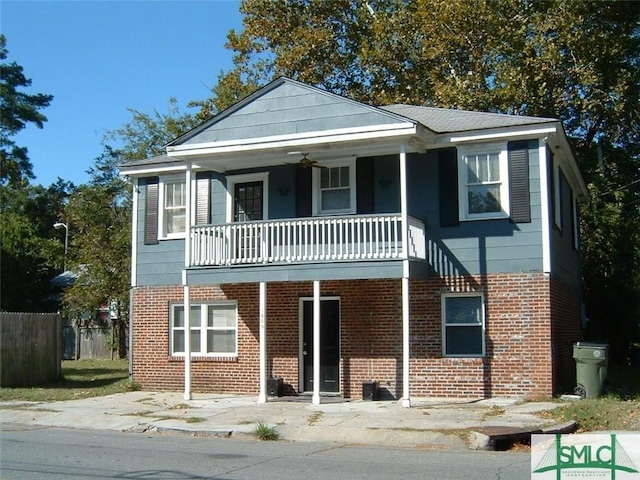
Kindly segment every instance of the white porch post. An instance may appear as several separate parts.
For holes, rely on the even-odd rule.
[[[184,366],[184,400],[192,400],[191,387],[191,345],[190,322],[190,288],[188,285],[184,285],[184,312],[185,332],[184,345],[185,349]],[[186,278],[186,270],[183,270],[183,277]]]
[[[313,388],[312,403],[318,405],[320,404],[320,281],[314,280],[314,287],[313,312]]]
[[[402,143],[400,151],[400,174],[402,233],[403,259],[402,298],[402,326],[403,330],[402,339],[403,363],[403,387],[402,406],[407,408],[411,406],[409,390],[410,384],[409,368],[410,360],[410,335],[409,268],[409,263],[408,256],[409,252],[408,237],[408,211],[407,188],[407,165],[406,146]]]
[[[191,334],[190,330],[191,322],[190,318],[191,314],[190,303],[190,289],[187,278],[187,269],[190,263],[191,247],[191,238],[190,234],[191,226],[191,206],[192,202],[191,193],[191,184],[192,172],[191,163],[187,163],[186,168],[185,180],[186,206],[186,210],[185,214],[186,218],[185,247],[185,267],[182,272],[182,280],[184,291],[184,311],[185,333],[185,340],[184,344],[185,348],[184,371],[184,400],[192,400],[191,387]]]
[[[402,280],[402,293],[403,341],[403,389],[402,406],[406,408],[411,406],[409,391],[409,368],[410,356],[409,313],[409,278],[403,277]]]
[[[259,394],[258,403],[267,403],[267,347],[266,342],[267,338],[266,334],[267,322],[266,310],[267,302],[267,293],[266,282],[260,282],[259,287],[259,345],[260,365]]]

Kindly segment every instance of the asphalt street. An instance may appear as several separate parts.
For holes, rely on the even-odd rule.
[[[0,476],[3,480],[39,479],[229,479],[265,480],[278,479],[355,479],[490,480],[500,479],[521,480],[530,478],[529,453],[471,451],[392,447],[316,442],[262,442],[248,438],[227,438],[196,436],[171,432],[127,433],[101,430],[95,431],[13,424],[2,424]]]

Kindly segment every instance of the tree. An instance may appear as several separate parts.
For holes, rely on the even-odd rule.
[[[169,98],[167,113],[162,113],[155,109],[152,115],[132,109],[128,109],[132,115],[132,119],[121,127],[107,133],[103,143],[112,153],[117,151],[117,164],[145,159],[164,154],[164,145],[175,139],[198,124],[199,120],[192,115],[180,112],[175,98]],[[109,143],[116,143],[110,146]]]
[[[79,187],[71,196],[65,212],[65,219],[73,228],[72,245],[69,258],[72,269],[78,275],[75,283],[64,291],[63,299],[67,314],[79,316],[86,313],[91,313],[93,318],[104,308],[108,308],[114,313],[113,328],[115,344],[121,358],[126,356],[129,297],[131,210],[130,188],[128,182],[119,176],[116,168],[117,152],[107,148],[103,155],[97,158],[94,165],[89,171],[91,178],[89,183]]]
[[[39,185],[8,185],[2,187],[3,197],[0,207],[0,235],[1,241],[0,276],[0,290],[1,308],[5,311],[28,311],[32,312],[53,311],[58,309],[57,300],[50,298],[50,280],[62,270],[63,244],[59,240],[57,232],[52,226],[60,217],[69,194],[74,188],[73,184],[59,179],[56,183],[46,188]]]
[[[623,360],[631,340],[640,341],[640,297],[638,233],[640,222],[640,10],[634,2],[617,1],[603,2],[572,0],[502,0],[498,1],[382,0],[242,0],[240,8],[243,16],[243,30],[229,32],[227,47],[235,51],[233,69],[220,75],[212,97],[201,104],[203,114],[222,110],[256,88],[282,74],[370,104],[407,103],[559,118],[565,127],[593,198],[583,211],[584,273],[591,336],[613,343],[614,358]],[[602,270],[602,258],[609,264],[606,275]]]
[[[0,185],[24,183],[33,177],[32,167],[27,154],[27,148],[17,146],[11,137],[26,127],[27,123],[32,123],[41,129],[47,118],[39,111],[49,106],[53,96],[42,94],[28,94],[18,90],[22,88],[29,87],[33,81],[25,77],[22,67],[15,62],[8,63],[4,62],[7,57],[6,39],[4,35],[0,35],[0,88],[0,159],[1,163],[0,176]]]
[[[197,123],[196,119],[179,111],[175,99],[170,99],[168,113],[161,113],[156,110],[150,115],[130,108],[132,119],[123,126],[106,134],[103,143],[104,150],[89,170],[90,181],[81,187],[71,196],[64,217],[74,227],[70,252],[70,262],[78,276],[76,283],[64,292],[65,307],[69,313],[74,312],[78,315],[89,312],[94,318],[101,309],[108,307],[114,312],[113,328],[115,345],[121,358],[127,355],[127,329],[129,321],[130,258],[131,250],[131,184],[117,173],[121,164],[164,154],[162,146],[181,135]],[[111,146],[108,142],[114,143],[118,148]]]

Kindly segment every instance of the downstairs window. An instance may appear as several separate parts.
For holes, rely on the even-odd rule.
[[[443,355],[454,357],[479,357],[485,355],[485,314],[484,295],[477,293],[451,294],[443,294],[442,301],[443,343]]]
[[[237,304],[233,302],[224,303],[202,304],[192,304],[190,314],[190,326],[191,352],[192,356],[237,356]],[[185,339],[186,331],[184,305],[175,303],[171,308],[170,355],[185,356]]]

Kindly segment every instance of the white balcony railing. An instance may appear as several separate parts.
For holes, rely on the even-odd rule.
[[[354,260],[397,259],[413,258],[426,259],[425,230],[423,222],[409,217],[407,246],[402,246],[402,220],[400,215],[368,215],[362,216],[327,217],[261,221],[191,227],[191,266],[224,266],[248,264],[292,263]]]

